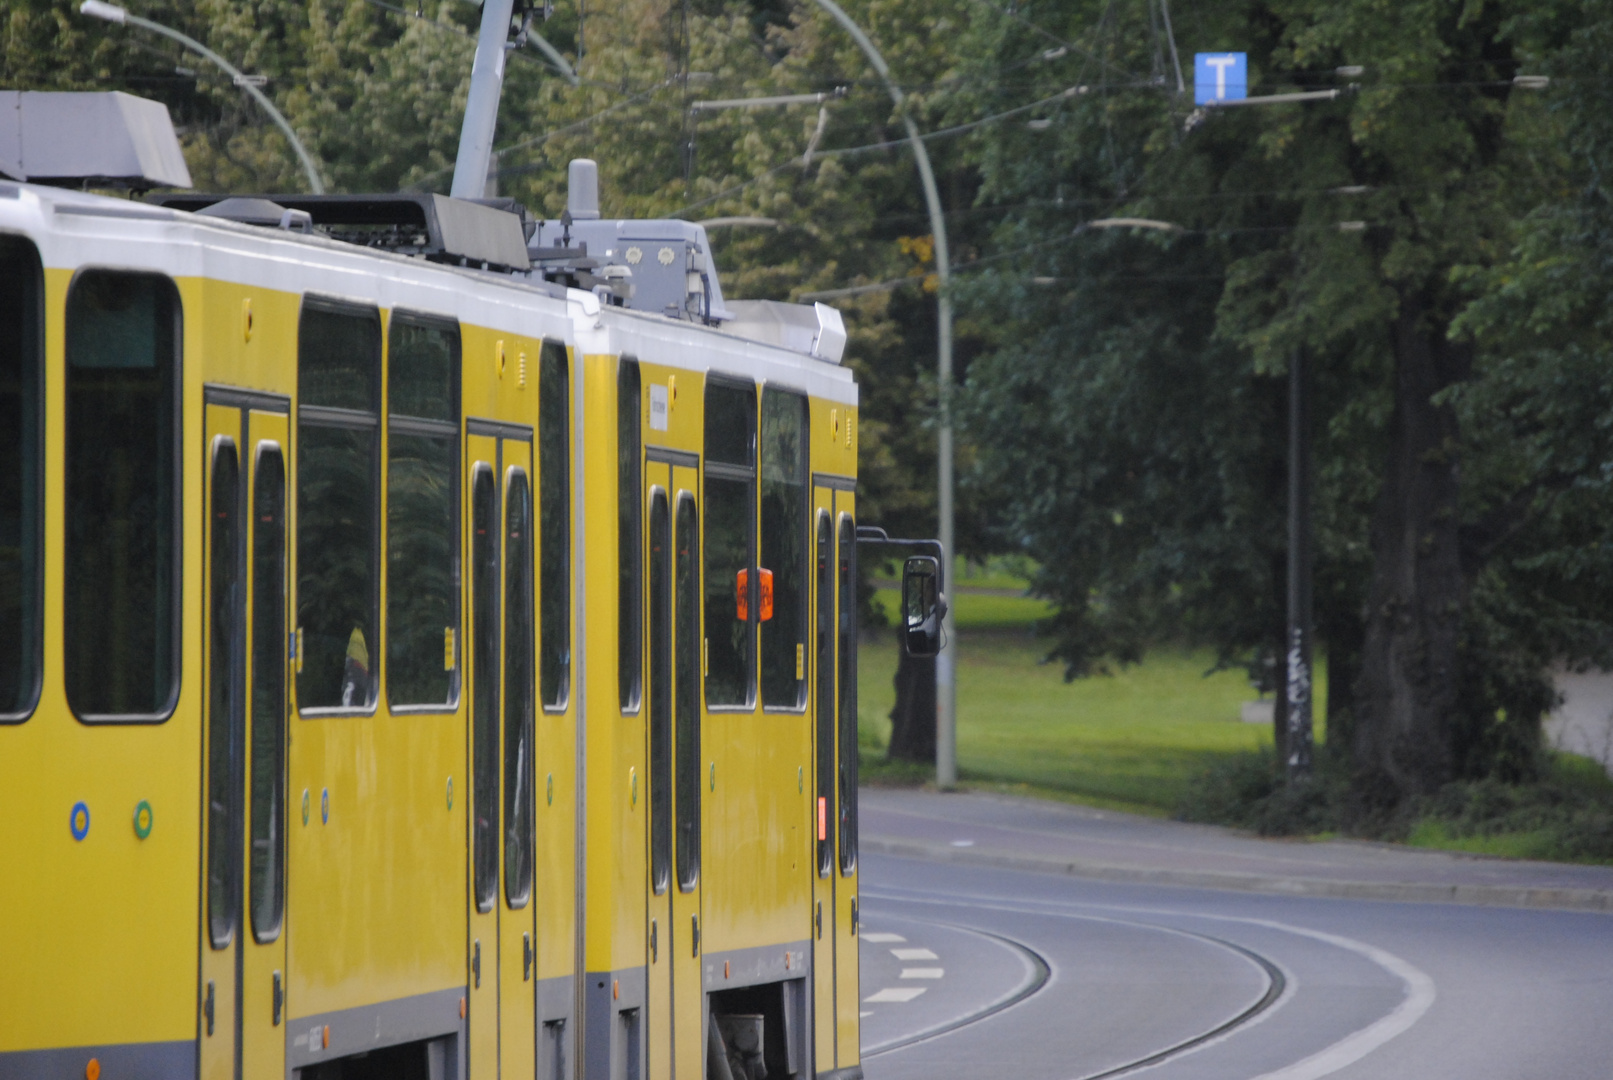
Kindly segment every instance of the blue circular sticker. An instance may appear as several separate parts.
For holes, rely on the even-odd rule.
[[[90,811],[84,800],[74,803],[70,815],[70,831],[75,841],[82,841],[88,834],[90,827]]]
[[[322,824],[328,824],[329,812],[329,795],[328,788],[322,789],[321,812],[321,816]]]

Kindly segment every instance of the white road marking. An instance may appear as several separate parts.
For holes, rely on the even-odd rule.
[[[889,951],[899,960],[904,961],[936,960],[939,956],[927,948],[894,948]]]
[[[1283,1068],[1262,1075],[1254,1080],[1318,1080],[1352,1064],[1413,1026],[1431,1007],[1436,997],[1435,985],[1431,977],[1400,957],[1364,942],[1323,932],[1265,920],[1247,920],[1252,922],[1314,939],[1362,956],[1399,978],[1405,989],[1405,997],[1391,1012],[1315,1054]]]
[[[885,988],[864,999],[864,1003],[908,1002],[925,992],[927,988]]]
[[[874,1015],[874,1011],[861,1011],[859,1014],[860,1018],[864,1017],[868,1017]]]
[[[860,934],[862,940],[872,943],[881,943],[904,942],[907,940],[901,935],[888,932],[879,932],[865,931]]]
[[[975,842],[971,839],[960,839],[951,841],[951,846],[959,848],[965,848],[973,846]]]
[[[1432,978],[1400,957],[1361,941],[1273,920],[1148,907],[1095,903],[1070,903],[1035,901],[1006,902],[997,897],[962,894],[944,899],[929,897],[887,894],[879,898],[938,906],[966,906],[995,910],[1036,913],[1057,912],[1069,917],[1108,920],[1074,913],[1072,907],[1120,911],[1132,916],[1147,914],[1258,926],[1316,940],[1358,954],[1395,976],[1404,986],[1405,997],[1391,1012],[1307,1058],[1251,1080],[1318,1080],[1345,1068],[1412,1027],[1433,1005],[1437,992]],[[1285,969],[1289,984],[1278,1001],[1251,1021],[1220,1036],[1154,1063],[1150,1069],[1229,1039],[1277,1013],[1277,1008],[1291,999],[1298,982]],[[880,895],[863,891],[864,898]],[[1160,930],[1172,930],[1165,926],[1155,926]]]
[[[900,977],[904,979],[941,979],[944,975],[944,969],[937,967],[929,968],[906,968],[902,969]]]

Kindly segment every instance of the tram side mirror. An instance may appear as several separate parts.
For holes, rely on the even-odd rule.
[[[912,556],[905,560],[902,582],[903,642],[906,651],[910,656],[929,657],[937,655],[941,646],[942,621],[947,609],[945,597],[940,588],[940,564],[936,558],[929,556]]]

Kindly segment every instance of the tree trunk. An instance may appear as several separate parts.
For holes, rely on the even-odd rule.
[[[1358,611],[1341,604],[1324,620],[1319,620],[1317,640],[1325,645],[1328,684],[1325,706],[1325,744],[1338,754],[1344,754],[1353,744],[1353,689],[1360,666],[1362,629]]]
[[[1458,704],[1459,644],[1466,592],[1459,551],[1459,495],[1458,424],[1453,409],[1432,399],[1440,391],[1467,377],[1471,363],[1469,350],[1446,340],[1444,320],[1429,310],[1421,297],[1404,297],[1393,331],[1395,394],[1384,479],[1369,531],[1374,566],[1368,589],[1359,672],[1355,685],[1353,756],[1358,794],[1371,806],[1387,807],[1414,795],[1431,793],[1452,776],[1453,758],[1450,737]]]
[[[935,658],[911,657],[901,645],[898,638],[899,661],[894,680],[896,693],[895,703],[890,715],[892,727],[887,756],[889,760],[898,760],[930,765],[935,764],[937,743],[936,722]]]

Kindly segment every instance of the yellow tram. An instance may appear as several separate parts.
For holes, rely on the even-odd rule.
[[[672,265],[708,318],[620,306],[621,281],[574,259],[569,279],[539,273],[555,225],[544,222],[524,271],[437,237],[456,213],[505,244],[518,216],[430,195],[395,203],[421,222],[372,228],[352,200],[197,212],[16,182],[0,195],[0,1077],[606,1078],[859,1077],[855,621],[857,396],[831,310],[765,304],[719,325],[692,225],[633,241],[642,266]]]

